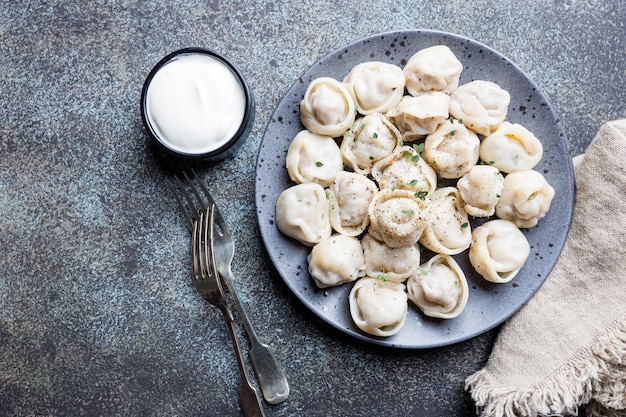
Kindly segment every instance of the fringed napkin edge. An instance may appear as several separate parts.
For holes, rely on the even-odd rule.
[[[485,368],[466,378],[466,389],[470,391],[481,417],[502,417],[509,416],[528,417],[576,414],[581,406],[586,405],[590,417],[626,417],[626,312],[610,326],[605,334],[597,339],[594,345],[583,350],[544,380],[530,385],[519,387],[504,387],[494,382],[491,375]]]

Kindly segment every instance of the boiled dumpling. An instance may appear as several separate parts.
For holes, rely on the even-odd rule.
[[[497,168],[487,165],[475,165],[471,170],[458,180],[457,187],[464,202],[465,211],[471,216],[476,217],[487,217],[494,214],[496,205],[500,198],[504,182],[504,177]]]
[[[332,231],[329,219],[329,205],[324,188],[318,184],[310,183],[294,185],[284,190],[280,195],[276,204],[276,220],[278,228],[282,233],[299,241],[306,246],[311,246],[329,237]]]
[[[437,189],[432,195],[429,210],[429,219],[419,241],[423,246],[434,252],[451,255],[457,254],[468,248],[471,242],[471,229],[468,216],[464,208],[463,201],[458,190],[454,187],[445,187]]]
[[[495,130],[505,119],[507,114],[510,101],[510,97],[509,93],[494,82],[480,80],[476,80],[460,86],[451,94],[450,101],[450,114],[457,119],[462,119],[465,126],[477,133],[486,136]]]
[[[404,96],[397,106],[388,111],[386,115],[391,122],[397,127],[402,134],[404,142],[410,142],[418,139],[435,131],[438,125],[447,119],[449,115],[450,96],[441,92],[431,92],[429,93],[424,93],[418,96]]]
[[[421,157],[416,147],[406,146],[401,146],[395,150],[392,154],[375,164],[372,169],[372,175],[378,184],[381,190],[405,189],[413,191],[419,196],[425,196],[434,191],[437,185],[437,176],[433,168]]]
[[[408,308],[407,295],[403,284],[372,277],[364,277],[356,281],[349,295],[350,312],[353,320],[360,329],[371,335],[388,337],[399,332],[405,323]]]
[[[378,191],[376,184],[366,176],[346,171],[341,171],[327,190],[328,197],[330,201],[330,222],[333,229],[340,233],[351,236],[357,236],[363,233],[369,224],[369,219],[368,208],[374,196]]]
[[[310,83],[300,104],[300,113],[302,124],[310,131],[317,134],[334,137],[338,137],[344,134],[353,124],[355,117],[355,107],[352,97],[344,86],[338,81],[329,77],[321,77],[314,80]]]
[[[365,261],[362,247],[360,242],[357,238],[339,234],[335,234],[329,238],[320,242],[314,246],[307,258],[309,272],[319,288],[324,288],[354,281],[358,278],[365,275]]]
[[[458,121],[450,120],[450,122],[443,123],[432,133],[426,137],[422,154],[423,158],[432,166],[439,176],[448,179],[454,179],[459,178],[469,171],[478,161],[479,157],[480,141],[477,135]]]
[[[541,159],[543,155],[543,148],[541,142],[537,139],[535,135],[520,124],[515,124],[505,121],[491,134],[483,139],[480,148],[480,156],[481,160],[488,164],[496,167],[503,172],[508,173],[518,171],[524,171],[529,170],[535,167]]]
[[[374,238],[385,242],[388,246],[395,248],[413,245],[417,243],[426,225],[428,217],[428,198],[418,198],[413,191],[405,190],[384,190],[376,194],[370,205],[369,210],[370,223],[369,232]]]
[[[534,227],[538,221],[542,219],[548,211],[555,193],[554,189],[549,185],[544,176],[538,172],[533,170],[525,171],[512,172],[505,177],[501,197],[496,206],[496,216],[500,218],[509,220],[516,224],[518,228],[527,228]]]
[[[407,284],[408,297],[425,315],[436,318],[449,319],[459,316],[466,306],[469,294],[468,284],[464,273],[451,256],[443,254],[438,254],[421,266],[415,274],[408,279]]]
[[[461,73],[463,68],[462,64],[448,47],[444,45],[437,45],[420,50],[411,57],[406,64],[403,70],[405,78],[405,85],[408,92],[412,95],[416,96],[424,92],[439,91],[449,94],[453,92],[458,86]]]
[[[361,240],[365,261],[365,271],[367,276],[374,277],[381,277],[396,282],[402,282],[409,278],[418,269],[420,262],[420,252],[417,245],[407,246],[399,248],[392,248],[384,243],[373,238],[370,234],[366,234]]]
[[[373,113],[356,120],[352,128],[344,134],[340,149],[345,163],[356,172],[365,175],[369,174],[373,165],[384,158],[391,154],[398,145],[401,140],[401,134],[393,124],[381,113]]]
[[[341,153],[339,147],[332,137],[313,134],[307,130],[301,130],[294,138],[289,146],[286,158],[286,167],[289,175],[292,180],[297,183],[317,183],[325,187],[331,184],[337,174],[343,170],[343,162]]]
[[[496,283],[506,283],[513,279],[525,263],[530,253],[530,246],[525,236],[515,224],[507,220],[496,219],[491,220],[476,228],[472,233],[472,241],[469,252],[469,260],[476,271],[488,281]]]
[[[401,99],[404,93],[404,76],[401,68],[395,65],[381,62],[374,61],[360,64],[353,67],[343,81],[345,86],[353,98],[356,108],[358,112],[365,115],[377,112],[383,113],[397,105]]]

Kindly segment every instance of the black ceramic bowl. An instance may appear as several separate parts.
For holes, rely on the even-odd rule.
[[[159,61],[149,73],[144,83],[141,96],[141,116],[145,127],[151,137],[158,146],[167,153],[188,160],[219,160],[232,155],[245,140],[252,127],[255,115],[255,107],[253,95],[246,81],[239,70],[228,60],[219,54],[205,48],[195,47],[189,47],[172,52]],[[241,88],[244,97],[243,116],[237,130],[229,137],[223,137],[215,147],[207,148],[208,144],[203,150],[182,149],[171,141],[162,133],[150,112],[148,99],[150,86],[157,73],[170,63],[191,55],[207,56],[224,65],[232,74]]]

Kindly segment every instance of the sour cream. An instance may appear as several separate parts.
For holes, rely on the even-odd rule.
[[[243,86],[235,74],[224,62],[207,54],[191,53],[178,56],[163,65],[154,75],[147,88],[145,104],[147,118],[155,133],[164,144],[175,151],[190,154],[201,154],[213,151],[228,143],[241,127],[246,110],[246,98]]]

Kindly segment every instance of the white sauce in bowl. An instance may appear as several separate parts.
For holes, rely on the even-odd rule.
[[[155,132],[164,143],[176,151],[193,154],[200,154],[212,151],[227,143],[237,131],[241,125],[244,117],[246,102],[244,90],[238,78],[225,63],[208,55],[191,53],[176,57],[158,70],[148,85],[146,100],[146,109],[147,117]]]

